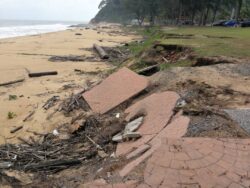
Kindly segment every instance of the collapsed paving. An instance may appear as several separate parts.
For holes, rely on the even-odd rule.
[[[37,135],[36,139],[22,140],[23,144],[7,144],[0,147],[0,184],[16,187],[100,187],[200,187],[249,187],[250,155],[250,145],[248,120],[249,110],[237,110],[241,107],[249,108],[250,94],[249,88],[239,86],[243,82],[249,84],[247,76],[246,64],[232,60],[234,64],[216,59],[217,63],[207,61],[203,64],[197,64],[193,67],[173,69],[159,72],[149,77],[140,76],[127,68],[121,68],[99,83],[89,84],[86,88],[65,100],[61,101],[56,97],[49,99],[43,107],[47,109],[54,108],[57,103],[62,102],[54,113],[62,113],[67,117],[71,117],[71,122],[62,125],[49,134]],[[176,61],[191,50],[185,48],[176,56],[167,56],[167,61]],[[244,73],[243,77],[236,76]],[[230,86],[224,87],[230,82]]]

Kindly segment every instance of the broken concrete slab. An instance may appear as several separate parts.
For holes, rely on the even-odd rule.
[[[126,68],[123,68],[111,75],[102,82],[102,83],[95,87],[91,90],[83,94],[83,96],[93,111],[97,113],[104,114],[113,109],[127,100],[131,98],[147,88],[149,84],[148,80],[147,79],[143,77],[138,75],[132,71]]]
[[[246,131],[249,133],[250,133],[250,109],[229,109],[224,111],[236,122]]]
[[[134,142],[121,143],[117,145],[116,155],[118,156],[125,155],[135,149],[149,142],[153,138],[167,125],[171,118],[173,114],[173,110],[175,107],[176,103],[179,98],[178,94],[174,92],[165,92],[161,93],[157,93],[150,96],[136,103],[130,107],[124,112],[128,114],[126,118],[127,122],[139,115],[144,115],[144,122],[137,131],[142,135],[142,138]]]
[[[125,141],[126,137],[127,139],[131,138],[135,138],[134,139],[142,137],[140,133],[133,132],[137,130],[142,123],[144,118],[145,117],[140,117],[136,119],[131,122],[128,123],[125,128],[123,132],[121,133],[119,133],[113,137],[112,141],[116,142],[120,142]]]

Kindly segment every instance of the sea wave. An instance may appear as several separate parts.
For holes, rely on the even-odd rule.
[[[58,24],[54,24],[52,25],[34,25],[18,26],[0,27],[0,39],[7,38],[9,38],[21,36],[34,35],[45,33],[47,33],[59,31],[65,30],[71,25]]]

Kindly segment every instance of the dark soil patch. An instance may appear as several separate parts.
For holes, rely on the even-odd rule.
[[[205,137],[224,138],[249,138],[249,134],[244,130],[236,123],[231,120],[229,116],[213,113],[205,115],[191,117],[191,121],[187,132],[185,136],[188,137]]]
[[[220,36],[215,36],[207,35],[203,35],[208,38],[222,39],[233,39],[234,37]]]
[[[238,59],[229,57],[220,56],[216,56],[214,57],[203,57],[197,58],[195,63],[193,64],[194,68],[196,66],[207,66],[219,64],[231,64],[240,63],[242,62]]]
[[[186,35],[173,33],[166,33],[162,34],[161,38],[164,39],[193,39],[194,37],[195,36],[191,34],[187,35],[189,34]]]

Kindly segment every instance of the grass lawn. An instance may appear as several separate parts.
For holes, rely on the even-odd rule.
[[[163,28],[162,30],[165,35],[164,39],[160,39],[163,43],[172,44],[178,44],[192,46],[198,55],[205,56],[210,56],[221,55],[237,57],[250,57],[250,28],[227,28],[221,27],[223,28],[217,27],[181,27],[179,28]],[[187,39],[179,38],[168,38],[167,35],[178,35],[194,35]]]
[[[198,56],[225,56],[246,58],[250,58],[250,28],[236,28],[214,27],[183,27],[173,28],[167,27],[159,28],[161,27],[140,28],[136,27],[132,29],[145,38],[143,43],[134,42],[130,43],[129,48],[133,55],[134,64],[131,68],[134,70],[139,70],[143,68],[148,66],[142,58],[142,54],[145,54],[152,47],[155,42],[158,42],[166,44],[174,44],[188,46],[192,47],[195,52]],[[192,60],[182,60],[172,64],[161,64],[161,70],[168,69],[174,67],[188,67],[192,65]]]

